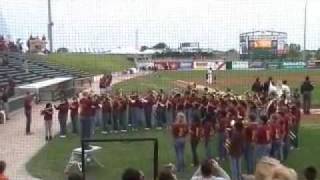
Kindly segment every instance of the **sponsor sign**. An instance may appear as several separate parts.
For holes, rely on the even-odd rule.
[[[265,69],[265,63],[260,61],[252,61],[254,62],[249,62],[249,68],[252,69]]]
[[[249,69],[249,65],[248,61],[232,61],[232,70],[245,70]]]
[[[306,64],[305,62],[301,61],[297,62],[283,62],[282,64],[282,68],[287,69],[301,69],[305,68]]]
[[[281,62],[268,62],[266,66],[267,66],[267,69],[280,69],[281,67]]]
[[[320,61],[319,60],[317,61],[309,61],[307,65],[307,68],[310,69],[320,69]]]
[[[170,62],[165,62],[161,61],[163,62],[156,62],[154,63],[155,67],[157,67],[158,70],[177,70],[180,66],[180,62],[172,62],[174,61]]]
[[[212,70],[226,70],[226,65],[225,61],[210,61],[212,62],[208,62],[208,68],[212,68]]]
[[[208,68],[208,62],[206,61],[196,61],[193,63],[194,67],[193,65],[194,69],[201,70],[207,70]]]
[[[193,68],[193,62],[181,62],[179,68],[179,70],[186,71],[192,70]]]

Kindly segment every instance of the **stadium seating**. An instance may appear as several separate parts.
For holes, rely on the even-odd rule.
[[[10,78],[11,76],[17,85],[25,84],[56,77],[62,77],[68,76],[76,78],[74,79],[82,78],[91,77],[92,75],[88,73],[77,70],[73,68],[69,68],[63,67],[59,65],[49,63],[45,60],[37,60],[27,58],[24,54],[9,54],[8,58],[10,63],[6,66],[0,66],[0,87],[7,85],[9,76]],[[24,62],[28,59],[28,72],[25,69],[25,64]]]

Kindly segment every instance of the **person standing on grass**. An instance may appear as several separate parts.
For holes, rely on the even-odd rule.
[[[103,126],[102,127],[103,129],[101,133],[103,134],[107,134],[109,130],[110,132],[112,128],[111,125],[112,127],[112,105],[110,97],[104,97],[102,103],[102,122]]]
[[[91,137],[91,121],[93,121],[91,110],[92,106],[92,101],[90,96],[87,92],[83,92],[79,102],[80,114],[81,133],[81,139],[90,139]],[[87,142],[85,145],[85,149],[89,149],[89,145]]]
[[[255,155],[256,153],[256,162],[259,162],[260,159],[265,156],[269,156],[270,155],[271,145],[271,131],[270,127],[268,123],[268,117],[266,116],[262,116],[261,119],[262,123],[258,126],[257,130],[256,139],[256,150]]]
[[[314,87],[311,82],[309,78],[309,76],[306,76],[305,80],[302,84],[300,88],[300,91],[302,95],[303,101],[303,108],[304,114],[310,114],[311,100],[312,92],[314,88]]]
[[[201,125],[200,118],[198,117],[194,117],[192,123],[191,122],[190,135],[190,141],[192,154],[193,160],[193,166],[196,167],[199,165],[199,161],[198,157],[197,148],[201,138]]]
[[[172,133],[174,140],[174,146],[176,154],[177,164],[177,171],[179,172],[184,171],[185,164],[184,159],[184,155],[186,139],[188,134],[188,124],[187,124],[185,115],[181,112],[179,112],[173,125],[172,126]]]
[[[73,97],[72,102],[70,105],[69,110],[70,108],[70,116],[72,124],[72,133],[77,134],[78,134],[79,130],[79,128],[77,127],[79,127],[78,123],[79,119],[79,104],[78,99],[77,97]]]
[[[205,118],[205,119],[202,124],[202,132],[204,143],[205,150],[206,156],[207,159],[211,159],[213,157],[212,152],[213,143],[214,129],[214,125],[213,123],[209,118]]]
[[[42,115],[44,116],[45,128],[45,140],[47,141],[52,140],[52,126],[53,114],[53,110],[52,105],[51,103],[47,103],[45,107],[41,112],[41,116]]]
[[[231,169],[232,175],[232,179],[235,180],[241,180],[241,174],[242,176],[241,169],[241,160],[243,153],[243,147],[244,137],[243,130],[243,126],[242,122],[237,122],[232,128],[230,135],[230,146],[229,150]]]
[[[259,77],[257,77],[251,88],[252,92],[259,94],[263,91],[263,86],[262,85]]]
[[[255,148],[255,139],[257,126],[256,119],[256,115],[252,114],[250,115],[249,116],[249,121],[246,125],[244,132],[245,139],[244,154],[245,162],[246,166],[247,174],[252,174],[254,173],[255,159],[255,152],[254,154]]]
[[[7,176],[5,176],[4,171],[5,173],[6,165],[5,161],[2,161],[1,159],[0,164],[0,180],[9,180]]]
[[[60,104],[57,106],[55,106],[55,109],[58,110],[58,118],[60,126],[60,138],[65,138],[67,133],[67,122],[68,116],[69,104],[67,100],[68,99],[63,99],[65,100],[62,100]]]
[[[32,106],[33,98],[31,94],[29,93],[31,92],[27,92],[25,97],[24,100],[24,110],[26,118],[26,135],[30,135],[32,134],[31,131],[32,113]]]

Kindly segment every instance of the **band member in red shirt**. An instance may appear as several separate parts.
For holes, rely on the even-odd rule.
[[[69,104],[67,100],[68,99],[64,99],[58,106],[55,106],[55,109],[58,110],[58,118],[60,126],[60,138],[65,138],[67,133],[67,122],[68,116]]]
[[[79,127],[78,123],[79,115],[79,104],[78,99],[77,97],[73,97],[72,102],[70,105],[69,110],[70,108],[70,116],[72,124],[72,133],[77,134],[79,132],[78,127]]]
[[[292,141],[292,145],[296,148],[298,148],[299,143],[298,139],[299,141],[299,132],[301,116],[301,112],[299,108],[298,109],[297,105],[293,105],[291,108],[291,112],[293,116],[292,126],[292,130],[294,137]]]
[[[225,145],[226,137],[226,130],[230,125],[230,121],[227,116],[227,112],[225,110],[221,110],[219,113],[218,118],[218,125],[217,123],[218,129],[218,154],[219,158],[221,161],[226,159],[227,152],[226,151]]]
[[[104,97],[102,101],[102,119],[103,127],[102,134],[106,134],[111,130],[112,124],[112,103],[110,97]]]
[[[271,146],[271,131],[270,126],[268,123],[268,117],[266,116],[261,116],[261,119],[262,123],[258,126],[257,130],[256,139],[256,162],[258,162],[262,157],[271,155],[270,154]]]
[[[193,166],[196,167],[199,165],[199,161],[197,152],[197,148],[201,138],[201,134],[202,126],[201,128],[200,118],[198,117],[194,117],[192,123],[191,122],[190,134],[190,138],[191,148],[193,160]]]
[[[183,171],[185,166],[184,159],[185,146],[186,140],[188,133],[188,125],[184,113],[180,112],[181,113],[178,113],[175,121],[173,125],[172,126],[172,133],[174,140],[174,146],[176,154],[177,164],[177,171],[179,172]]]
[[[52,140],[52,126],[53,114],[53,110],[52,105],[51,103],[47,103],[45,107],[41,112],[41,116],[42,115],[44,116],[45,128],[45,140],[47,141]]]
[[[245,124],[245,129],[244,131],[245,135],[245,139],[244,156],[247,170],[247,174],[252,174],[254,173],[255,161],[254,157],[255,145],[255,139],[257,127],[256,119],[256,115],[252,114],[249,117],[249,122]]]
[[[146,123],[146,128],[149,129],[150,129],[152,125],[151,121],[152,123],[152,108],[155,103],[155,97],[153,96],[153,92],[151,91],[149,91],[147,97],[145,98],[146,102],[144,104],[144,111]]]
[[[26,135],[30,135],[32,134],[30,130],[31,129],[32,113],[32,104],[33,98],[31,94],[29,93],[31,92],[27,92],[26,95],[25,99],[24,100],[24,108],[26,119]]]
[[[208,117],[206,117],[202,124],[202,132],[204,143],[206,155],[206,158],[209,159],[213,158],[212,152],[213,142],[213,137],[215,132],[214,131],[214,124],[212,120]]]
[[[236,122],[230,133],[230,146],[229,150],[231,166],[232,179],[235,180],[241,180],[242,175],[241,170],[241,159],[243,152],[244,135],[243,130],[243,126],[242,122]]]
[[[91,110],[92,106],[92,102],[91,98],[87,92],[83,92],[82,95],[83,97],[80,98],[79,106],[80,108],[80,114],[81,132],[81,138],[84,139],[90,139],[91,137],[91,129],[92,125],[91,125],[93,120]],[[85,145],[85,149],[90,149],[89,145],[87,142]]]
[[[270,125],[272,133],[271,132],[272,137],[270,138],[272,139],[271,154],[270,152],[271,157],[275,158],[279,160],[282,160],[282,141],[283,137],[282,132],[280,121],[278,115],[278,114],[274,113],[271,117]]]

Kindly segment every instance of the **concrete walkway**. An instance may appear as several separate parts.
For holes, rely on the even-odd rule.
[[[5,173],[9,178],[11,180],[35,180],[36,178],[31,177],[26,170],[25,166],[28,161],[46,144],[44,133],[44,123],[43,118],[40,114],[41,108],[42,110],[45,104],[41,103],[37,105],[33,105],[32,114],[32,122],[31,131],[35,134],[28,136],[25,135],[25,118],[23,109],[18,110],[10,114],[10,120],[5,124],[0,124],[0,160],[5,160],[7,164],[7,168]],[[148,74],[148,71],[143,73],[139,73],[132,75],[124,75],[118,76],[113,78],[113,84],[115,84],[138,76],[142,76]],[[59,129],[57,118],[57,113],[55,113],[53,128],[54,133],[57,133]],[[96,81],[93,86],[93,90],[98,90],[98,84]]]

